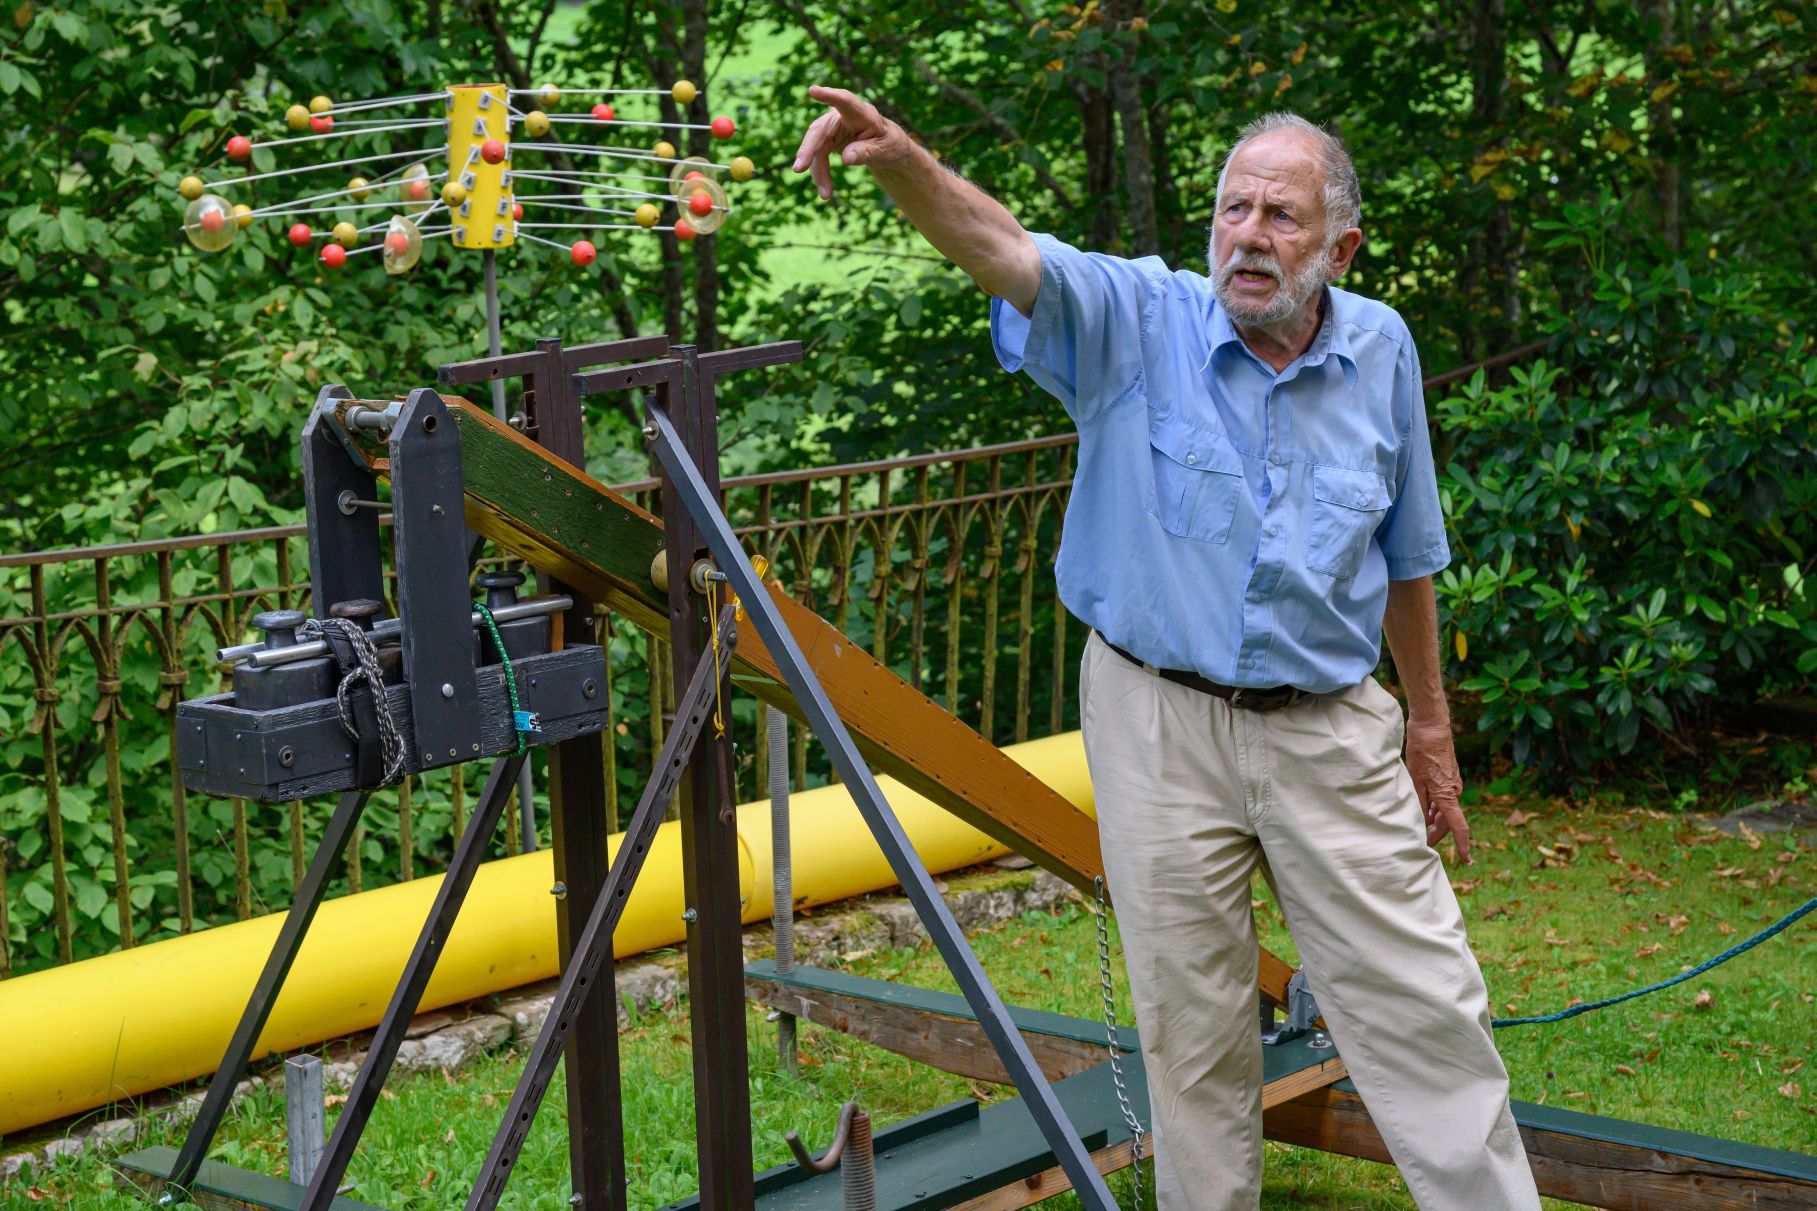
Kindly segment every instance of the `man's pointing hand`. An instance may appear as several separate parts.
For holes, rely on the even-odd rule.
[[[838,154],[844,164],[877,166],[905,158],[915,146],[899,125],[883,117],[876,108],[847,90],[815,85],[809,89],[809,96],[832,107],[809,126],[792,165],[795,172],[810,171],[823,199],[832,199],[834,190],[828,157]]]

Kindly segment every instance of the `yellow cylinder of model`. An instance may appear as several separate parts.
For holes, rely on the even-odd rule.
[[[279,913],[15,978],[0,985],[0,1134],[192,1078],[215,1069],[284,919]],[[379,1021],[442,881],[439,875],[325,902],[318,910],[254,1053],[283,1052],[369,1028]],[[542,851],[481,865],[420,1005],[427,1010],[553,976],[557,970],[552,854]],[[624,956],[674,944],[683,936],[680,829],[672,822],[661,827],[614,936],[615,954]],[[749,851],[740,845],[740,895],[748,898],[754,885]],[[609,852],[616,853],[622,834],[609,841]]]
[[[0,982],[0,1135],[204,1075],[216,1067],[284,919],[276,914]],[[369,1028],[379,1021],[440,885],[440,875],[328,901],[319,910],[260,1040],[258,1055],[293,1050]],[[552,856],[543,851],[486,863],[479,870],[420,1006],[424,1011],[547,978],[557,971]],[[796,905],[821,904],[893,886],[897,882],[845,787],[831,786],[795,794],[790,801]],[[619,957],[673,945],[685,936],[679,825],[662,825],[613,938]],[[879,784],[926,868],[938,873],[1005,853],[1002,845],[890,778]],[[738,812],[740,894],[745,921],[766,920],[771,910],[770,810],[767,801],[743,805]],[[1091,812],[1093,801],[1079,736],[1075,733],[1011,746],[1006,753],[1079,808]],[[613,855],[623,841],[620,834],[608,842]]]
[[[511,148],[506,85],[500,84],[451,86],[447,106],[449,121],[447,156],[450,182],[459,182],[466,195],[451,211],[451,239],[456,248],[491,249],[511,246],[515,240],[511,170]]]

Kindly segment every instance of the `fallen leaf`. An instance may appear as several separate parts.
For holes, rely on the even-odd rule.
[[[330,1108],[337,1107],[345,1104],[347,1100],[347,1095],[343,1094],[329,1094],[324,1097],[323,1102],[324,1106]]]
[[[1671,933],[1675,935],[1682,933],[1688,924],[1689,919],[1687,915],[1678,914],[1669,916],[1665,914],[1654,914],[1654,921],[1668,925]]]
[[[1741,835],[1746,841],[1750,849],[1758,850],[1763,842],[1763,837],[1744,822],[1738,822],[1738,828]]]
[[[1511,829],[1523,827],[1534,818],[1534,814],[1524,812],[1517,809],[1509,813],[1505,821],[1506,827]]]
[[[1699,1010],[1706,1010],[1712,1007],[1714,1003],[1714,997],[1712,992],[1706,988],[1698,993],[1693,1002],[1693,1008]]]
[[[1451,884],[1454,893],[1461,895],[1469,894],[1482,884],[1482,878],[1472,880],[1453,880]]]
[[[1489,907],[1484,910],[1483,917],[1486,920],[1509,915],[1510,911],[1510,905],[1506,903]]]
[[[436,1170],[430,1169],[424,1176],[419,1183],[421,1188],[428,1189],[434,1182],[437,1176]]]
[[[1718,925],[1719,932],[1725,935],[1731,935],[1736,932],[1735,928],[1726,922],[1723,922]]]
[[[1777,1088],[1777,1092],[1788,1099],[1797,1100],[1801,1097],[1802,1091],[1800,1086],[1794,1081],[1788,1081],[1787,1083]]]
[[[1590,1096],[1588,1092],[1584,1091],[1569,1091],[1564,1095],[1569,1099],[1578,1100],[1586,1098]]]
[[[1627,1076],[1632,1077],[1637,1075],[1636,1070],[1628,1064],[1620,1064],[1616,1066],[1615,1072]]]
[[[1650,945],[1638,948],[1635,953],[1637,957],[1648,957],[1658,952],[1663,948],[1663,944],[1659,943],[1655,943]]]
[[[1796,1073],[1801,1070],[1806,1061],[1803,1058],[1787,1059],[1782,1066],[1781,1073],[1784,1075],[1791,1075]]]

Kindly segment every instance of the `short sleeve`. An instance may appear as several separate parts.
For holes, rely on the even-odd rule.
[[[1406,428],[1401,437],[1393,502],[1376,535],[1386,560],[1390,580],[1411,580],[1436,573],[1450,562],[1426,415],[1419,362],[1412,340],[1408,338],[1396,362],[1393,386],[1393,416],[1406,418]]]
[[[1011,372],[1023,371],[1062,402],[1077,424],[1087,424],[1107,402],[1117,397],[1139,374],[1142,363],[1142,339],[1165,268],[1153,258],[1137,261],[1080,251],[1046,234],[1032,236],[1041,255],[1042,279],[1032,312],[1027,318],[1000,298],[991,300],[992,344],[1002,367]]]

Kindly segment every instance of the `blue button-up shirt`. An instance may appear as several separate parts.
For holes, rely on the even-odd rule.
[[[994,299],[991,330],[997,355],[1007,371],[1022,369],[1063,403],[1081,433],[1078,461],[1057,567],[1060,595],[1071,612],[1111,642],[1157,667],[1193,670],[1222,684],[1328,692],[1359,683],[1379,662],[1388,581],[1432,574],[1449,562],[1413,340],[1393,308],[1334,288],[1312,347],[1278,374],[1245,346],[1202,274],[1169,270],[1157,257],[1134,261],[1081,251],[1038,234],[1043,279],[1030,318]]]

